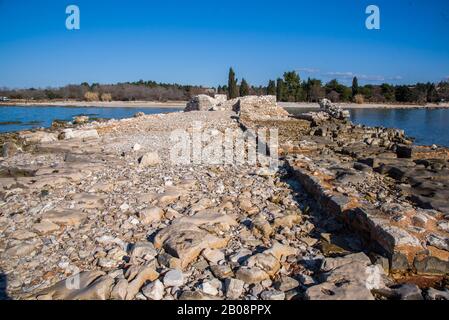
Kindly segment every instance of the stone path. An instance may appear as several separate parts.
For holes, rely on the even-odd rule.
[[[31,152],[18,153],[0,161],[0,269],[5,289],[2,295],[15,299],[239,299],[371,299],[388,296],[405,297],[410,291],[392,287],[394,283],[385,274],[381,258],[376,261],[363,254],[363,243],[340,222],[321,209],[285,165],[276,175],[262,174],[256,167],[248,165],[172,165],[169,160],[170,134],[174,129],[190,130],[194,121],[202,121],[203,125],[221,131],[227,128],[240,128],[236,114],[229,111],[215,111],[154,115],[77,127],[66,140],[53,140],[42,133],[27,136]],[[147,153],[157,153],[158,158],[143,165],[138,161]],[[97,136],[78,132],[96,130]]]

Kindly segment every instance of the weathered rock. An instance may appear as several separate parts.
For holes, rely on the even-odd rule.
[[[159,277],[159,273],[155,271],[153,267],[149,265],[143,265],[139,267],[139,268],[135,277],[131,278],[129,276],[128,280],[129,284],[127,289],[126,300],[130,300],[134,298],[146,281],[154,281]]]
[[[370,259],[362,253],[359,253],[340,258],[330,258],[326,259],[322,270],[325,271],[320,277],[325,281],[318,285],[313,286],[307,289],[306,294],[306,298],[310,300],[375,300],[370,289],[378,289],[386,287],[383,281],[383,268],[378,265],[370,266]]]
[[[11,157],[18,153],[22,151],[15,143],[11,142],[7,142],[3,144],[2,149],[2,156],[5,158]]]
[[[268,238],[273,232],[273,230],[270,224],[263,216],[259,215],[253,221],[254,228],[255,228],[261,232],[264,237]]]
[[[278,260],[272,255],[270,254],[260,253],[255,255],[254,255],[247,260],[246,264],[250,267],[258,267],[267,273],[268,275],[273,276],[277,273],[280,268],[280,264]]]
[[[235,300],[239,299],[242,294],[243,294],[244,286],[244,281],[237,279],[232,278],[230,279],[226,279],[225,282],[226,296],[228,299]]]
[[[25,143],[30,144],[45,143],[57,141],[58,139],[57,135],[55,133],[51,133],[43,131],[39,131],[35,132],[24,132],[19,134],[19,137],[25,141]]]
[[[157,152],[149,152],[140,157],[139,159],[139,163],[141,167],[144,167],[155,166],[161,163],[161,161]]]
[[[184,112],[195,111],[207,111],[221,102],[224,102],[222,96],[218,97],[218,99],[209,96],[204,94],[199,94],[201,95],[194,96],[187,104],[185,110],[184,108]]]
[[[199,289],[206,294],[213,296],[217,296],[219,293],[218,289],[212,285],[209,281],[204,281],[200,284]]]
[[[157,280],[153,281],[155,282],[152,282],[144,287],[143,286],[142,292],[148,299],[153,300],[160,300],[163,298],[164,294],[164,286],[161,281]]]
[[[443,291],[434,289],[435,288],[429,288],[427,291],[426,296],[427,294],[428,299],[433,300],[449,300],[449,291],[447,290]]]
[[[49,221],[44,220],[40,222],[33,225],[33,230],[35,230],[39,235],[43,235],[57,231],[60,227],[59,225],[50,221]]]
[[[253,284],[262,282],[262,281],[270,278],[269,274],[257,267],[247,268],[249,267],[241,267],[237,270],[236,275],[237,279],[241,280],[248,284]]]
[[[264,300],[284,300],[285,298],[285,293],[281,291],[269,290],[268,290],[261,293],[261,298]]]
[[[83,124],[88,122],[90,117],[86,116],[80,115],[82,116],[75,116],[73,122],[75,124]]]
[[[42,217],[42,221],[47,221],[63,226],[79,225],[86,218],[86,214],[80,211],[71,209],[65,209],[61,210],[53,210],[45,212]]]
[[[9,248],[5,251],[3,255],[7,257],[23,257],[28,256],[35,252],[41,245],[41,241],[35,240],[31,242],[24,242],[13,246]]]
[[[417,285],[411,284],[403,284],[401,285],[395,286],[392,288],[394,292],[399,298],[401,300],[423,300],[423,297],[421,291]]]
[[[345,119],[350,117],[350,116],[349,112],[334,104],[329,100],[327,99],[321,99],[319,105],[320,103],[320,109],[324,111],[334,118],[339,119]]]
[[[427,237],[427,243],[432,246],[439,248],[439,249],[449,251],[449,238],[436,235],[437,234],[429,234]]]
[[[202,254],[205,258],[205,259],[211,263],[216,264],[218,264],[219,261],[224,260],[225,256],[224,257],[224,253],[219,250],[213,250],[208,248],[204,250],[203,250]]]
[[[126,298],[128,285],[128,281],[125,279],[120,279],[114,286],[111,292],[111,294],[110,298],[114,300],[125,300]]]
[[[87,130],[82,130],[64,129],[60,137],[64,140],[76,139],[80,140],[93,139],[98,139],[100,138],[98,134],[97,130],[93,129]]]
[[[210,267],[214,276],[220,279],[225,279],[230,278],[234,276],[234,274],[232,270],[229,265],[213,265]]]
[[[178,270],[174,269],[176,270],[171,270],[167,272],[164,276],[163,281],[165,287],[179,287],[183,285],[184,283],[184,277],[182,272]]]
[[[184,268],[197,258],[204,249],[218,249],[224,247],[227,243],[229,239],[227,238],[219,238],[199,228],[195,225],[191,223],[175,223],[170,226],[160,231],[156,236],[154,240],[154,244],[156,248],[163,248],[170,254],[180,259],[182,267]]]
[[[95,283],[95,280],[100,279],[106,274],[100,271],[86,271],[72,276],[66,279],[61,281],[50,287],[41,291],[34,296],[40,300],[67,300],[73,297],[79,296],[80,292],[83,291],[84,293],[88,292],[91,285]],[[104,293],[106,290],[101,290],[100,293]],[[101,289],[102,286],[97,287]],[[107,287],[108,286],[104,286],[103,289]],[[103,283],[104,285],[108,283]]]
[[[139,218],[142,224],[150,224],[154,222],[159,222],[163,217],[164,212],[161,208],[153,206],[151,206],[139,212]]]
[[[300,283],[296,280],[293,278],[286,276],[282,276],[275,284],[275,288],[283,292],[289,291],[298,287]]]

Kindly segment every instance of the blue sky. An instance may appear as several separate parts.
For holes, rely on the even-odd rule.
[[[449,76],[449,0],[329,0],[311,1],[295,0],[273,1],[258,0],[234,1],[190,1],[156,0],[136,1],[76,0],[70,1],[30,0],[26,1],[0,0],[0,86],[15,87],[36,87],[59,86],[71,83],[91,82],[110,83],[139,80],[139,79],[213,86],[226,83],[228,67],[233,66],[239,78],[244,77],[253,85],[265,84],[288,70],[297,70],[302,78],[315,77],[328,81],[333,78],[348,82],[356,74],[362,83],[410,83],[420,81],[439,81]],[[365,25],[365,8],[371,4],[379,5],[381,13],[381,30],[366,30]],[[65,9],[68,4],[77,4],[81,12],[81,29],[69,31],[65,27],[66,14]]]

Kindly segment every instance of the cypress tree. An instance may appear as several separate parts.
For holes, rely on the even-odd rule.
[[[284,81],[280,78],[278,78],[277,81],[277,92],[276,90],[277,101],[284,101],[285,90],[284,87]]]
[[[270,95],[274,95],[278,94],[276,92],[276,84],[274,80],[269,80],[268,86],[267,89],[267,94]]]
[[[229,99],[233,99],[238,97],[238,94],[237,81],[235,77],[235,74],[232,68],[232,66],[229,71],[228,84],[228,93]]]
[[[359,93],[359,90],[358,81],[357,77],[354,77],[352,83],[352,95],[353,97]]]
[[[249,95],[249,86],[245,79],[243,77],[240,85],[240,95],[241,97]]]

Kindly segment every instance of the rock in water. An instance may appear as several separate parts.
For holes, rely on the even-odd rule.
[[[334,118],[343,120],[350,117],[349,111],[345,110],[344,110],[340,107],[332,103],[330,100],[326,99],[321,99],[319,105],[320,103],[320,109],[324,111]]]

